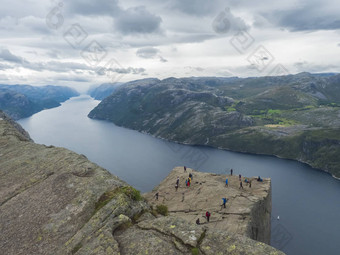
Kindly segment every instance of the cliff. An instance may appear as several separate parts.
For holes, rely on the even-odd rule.
[[[257,182],[255,177],[246,179],[252,180],[250,188],[244,181],[246,177],[242,177],[243,189],[240,189],[239,180],[239,176],[220,175],[195,171],[189,168],[185,172],[183,167],[176,167],[170,173],[153,191],[145,195],[151,205],[156,206],[160,204],[165,204],[168,208],[170,215],[182,218],[190,222],[195,223],[198,217],[201,224],[209,229],[215,230],[218,229],[227,232],[246,236],[255,240],[270,244],[271,220],[271,184],[270,179],[263,179],[263,182]],[[190,173],[194,176],[190,187],[185,186],[185,181]],[[206,210],[212,214],[209,222],[207,222],[205,215]],[[222,198],[228,198],[225,209],[222,205]],[[180,178],[178,190],[175,189],[175,184],[178,176]],[[159,193],[159,200],[155,199],[155,193]],[[228,178],[228,186],[225,185],[226,178]]]
[[[197,226],[179,217],[156,215],[137,191],[104,169],[87,160],[85,156],[77,154],[66,149],[49,146],[39,145],[32,142],[26,132],[2,115],[0,121],[0,254],[12,255],[41,254],[61,255],[70,254],[84,255],[95,254],[276,254],[284,254],[269,246],[251,239],[244,236],[236,235],[223,231]]]

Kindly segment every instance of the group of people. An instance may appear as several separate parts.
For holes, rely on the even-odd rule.
[[[187,179],[185,181],[186,186],[189,187],[190,187],[193,177],[192,173],[189,173],[189,175]],[[226,204],[228,200],[227,198],[223,197],[222,200],[221,209],[224,208],[226,208]],[[250,188],[251,188],[252,180],[247,178],[245,178],[244,181],[249,187]],[[208,223],[210,220],[211,214],[208,210],[207,212],[206,210],[205,217]],[[239,180],[240,184],[239,189],[243,189],[242,175],[240,173],[239,176]],[[175,186],[176,191],[178,190],[180,182],[180,179],[178,175],[177,178]],[[225,186],[228,187],[229,185],[229,181],[227,177],[225,181]],[[261,182],[264,180],[259,176],[258,175],[257,181]],[[158,192],[154,195],[157,201],[159,196]],[[197,224],[201,224],[199,218],[197,218],[196,223]],[[232,177],[233,173],[233,169],[230,169],[230,174]],[[187,169],[185,165],[184,168],[184,172],[187,172]]]

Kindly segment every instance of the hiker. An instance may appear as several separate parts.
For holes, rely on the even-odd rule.
[[[233,169],[230,170],[231,176],[233,175]]]
[[[223,207],[226,208],[226,204],[227,200],[226,198],[222,198],[223,202],[221,206],[225,206]]]
[[[176,182],[175,188],[177,192],[178,189],[178,184]]]
[[[206,211],[206,215],[207,221],[208,223],[211,215],[209,211]]]
[[[180,177],[177,177],[176,184],[179,185],[179,180],[180,182],[179,178]]]
[[[228,178],[226,178],[225,185],[226,186],[228,187]]]
[[[185,184],[186,182],[186,186],[188,186],[188,180],[186,178]]]
[[[241,177],[242,177],[240,173],[239,175],[239,181],[241,181]]]
[[[251,180],[249,180],[249,188],[251,188]]]
[[[190,176],[188,179],[191,185],[192,178]]]
[[[155,195],[155,199],[158,200],[159,195],[158,191]]]
[[[244,182],[248,184],[249,182],[247,178],[245,178]]]
[[[185,165],[184,167],[184,172],[186,172],[186,168],[187,169]]]
[[[239,189],[241,189],[242,188],[243,190],[243,186],[242,181],[240,181],[240,185]]]
[[[262,182],[263,180],[264,179],[260,178],[260,176],[258,176],[257,181]]]
[[[188,184],[188,187],[190,187],[190,182],[191,184],[190,179],[189,177],[187,184]]]
[[[197,218],[196,223],[198,225],[200,225],[200,221],[199,218]]]
[[[190,172],[189,177],[189,178],[193,179],[193,176]]]

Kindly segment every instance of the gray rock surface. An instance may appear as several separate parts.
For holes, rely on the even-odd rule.
[[[246,178],[253,181],[251,187],[244,182],[245,177],[242,177],[243,189],[239,189],[239,176],[221,175],[209,173],[199,172],[189,168],[184,172],[184,167],[176,167],[170,173],[152,192],[145,194],[145,196],[151,205],[155,206],[162,204],[167,205],[170,215],[180,217],[190,222],[195,223],[197,218],[200,218],[200,223],[210,229],[214,230],[219,229],[227,232],[246,236],[256,240],[270,244],[270,234],[271,226],[270,222],[271,210],[271,183],[270,179],[263,178],[263,182],[257,182],[256,177]],[[191,187],[185,187],[185,181],[188,177],[190,172],[193,176]],[[175,185],[178,176],[180,180],[180,186],[176,192]],[[205,215],[206,210],[212,214],[208,223]],[[225,209],[222,205],[222,198],[228,198]],[[225,181],[228,177],[228,187],[226,187]],[[159,197],[157,201],[155,195],[158,191]]]
[[[257,242],[245,237],[228,236],[212,230],[208,230],[203,226],[198,226],[178,217],[166,217],[154,216],[150,207],[142,198],[137,191],[104,169],[89,161],[83,156],[62,148],[34,144],[26,133],[5,118],[0,117],[0,254],[12,255],[43,254],[59,255],[72,254],[82,255],[103,254],[191,254],[193,249],[201,254],[211,254],[212,251],[223,254],[244,254],[243,251],[250,249],[253,254],[283,254],[270,246]]]

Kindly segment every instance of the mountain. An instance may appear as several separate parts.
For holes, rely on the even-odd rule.
[[[108,96],[117,88],[123,84],[124,83],[106,83],[102,84],[97,87],[93,87],[88,90],[87,94],[91,96],[93,98],[97,100],[101,100]]]
[[[272,155],[301,161],[340,177],[340,141],[340,75],[316,75],[308,73],[302,73],[294,75],[272,77],[236,78],[170,78],[162,80],[136,81],[128,83],[103,100],[100,104],[89,113],[88,117],[112,121],[117,125],[148,133],[158,137],[181,143],[196,145],[204,145],[236,151]]]
[[[175,216],[163,216],[165,206],[151,207],[138,191],[106,170],[91,162],[84,156],[60,147],[48,146],[33,143],[26,132],[0,111],[0,144],[1,148],[0,163],[0,254],[13,255],[25,255],[30,254],[39,255],[54,254],[52,255],[145,254],[153,255],[166,254],[172,255],[197,254],[213,255],[218,254],[250,255],[263,254],[282,255],[285,254],[268,245],[249,238],[245,234],[252,235],[248,229],[244,229],[244,235],[237,235],[231,231],[226,232],[214,227],[218,218],[213,213],[210,228],[206,228],[207,223],[200,225]],[[247,224],[234,224],[234,230],[254,226],[255,239],[261,240],[262,236],[271,233],[262,231],[262,225],[267,223],[270,231],[270,221],[262,223],[261,219],[270,217],[271,202],[270,189],[256,193],[258,188],[254,187],[235,196],[235,203],[232,213],[238,213],[239,223],[245,216]],[[228,222],[230,227],[233,222]]]
[[[49,86],[38,87],[27,85],[0,85],[0,108],[14,119],[18,119],[28,117],[42,110],[55,107],[60,106],[60,103],[66,101],[71,97],[80,95],[76,91],[68,87],[64,87],[48,85]]]

